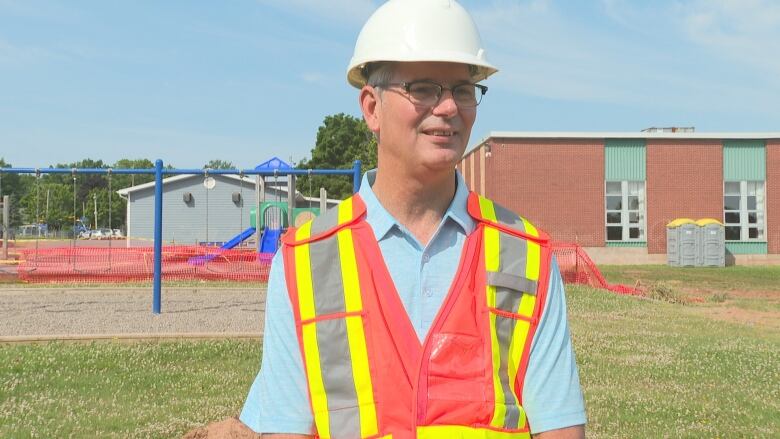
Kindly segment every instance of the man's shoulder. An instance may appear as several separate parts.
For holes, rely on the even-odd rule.
[[[327,209],[319,215],[296,227],[289,227],[286,232],[282,235],[281,240],[283,244],[293,246],[321,240],[333,235],[336,231],[349,226],[355,223],[363,216],[366,211],[366,206],[358,194],[346,199]]]
[[[475,221],[484,223],[490,226],[494,226],[506,232],[545,243],[550,240],[549,235],[525,217],[484,196],[471,192],[468,199],[467,208],[469,214]]]

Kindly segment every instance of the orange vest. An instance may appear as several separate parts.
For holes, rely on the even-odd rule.
[[[476,220],[476,228],[466,239],[456,276],[422,346],[415,332],[384,263],[377,241],[365,218],[365,206],[358,194],[299,228],[288,231],[282,239],[286,279],[307,380],[310,404],[315,424],[313,433],[319,438],[420,438],[511,439],[530,438],[529,425],[522,407],[522,391],[532,339],[544,306],[548,282],[550,256],[549,237],[524,219],[478,195],[470,193],[467,212]]]

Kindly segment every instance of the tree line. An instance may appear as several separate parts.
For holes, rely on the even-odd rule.
[[[16,227],[25,224],[47,224],[50,230],[70,230],[75,219],[86,219],[85,224],[93,228],[109,227],[114,228],[124,228],[126,219],[126,201],[115,192],[120,189],[152,181],[155,175],[83,174],[43,174],[37,175],[0,173],[0,195],[10,195],[12,200],[11,226]],[[311,157],[294,165],[300,169],[350,169],[354,160],[362,160],[363,170],[376,167],[376,140],[362,119],[341,113],[334,115],[326,116],[317,133],[315,145],[311,150]],[[318,197],[320,186],[328,189],[328,198],[342,199],[352,193],[352,179],[340,176],[303,176],[298,179],[298,190],[307,195]],[[122,159],[110,164],[101,160],[85,159],[77,162],[56,164],[48,167],[60,169],[87,168],[108,169],[147,169],[155,167],[150,159]],[[234,163],[216,158],[202,167],[213,169],[235,169]],[[0,168],[9,168],[14,166],[0,157]],[[95,223],[95,206],[97,210],[97,223]]]

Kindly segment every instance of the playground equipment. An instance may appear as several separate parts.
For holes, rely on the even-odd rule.
[[[163,257],[162,232],[163,186],[162,181],[164,175],[199,175],[204,174],[204,169],[164,169],[163,160],[157,160],[153,169],[111,169],[95,168],[83,169],[47,168],[43,169],[35,168],[0,168],[0,173],[27,174],[72,174],[74,189],[74,225],[78,224],[75,217],[76,191],[76,174],[108,174],[110,183],[112,174],[128,175],[137,174],[154,174],[155,178],[154,218],[153,273],[153,313],[157,314],[161,312],[162,263]],[[247,170],[207,170],[210,175],[233,175],[288,176],[290,184],[288,188],[290,192],[294,193],[294,177],[298,175],[351,175],[353,179],[353,188],[355,192],[359,189],[361,174],[361,161],[355,161],[352,169],[322,170],[300,170],[296,169],[274,170],[255,169]],[[85,276],[90,274],[75,270],[75,261],[76,249],[74,240],[70,251],[73,258],[75,274]],[[126,252],[133,249],[120,249]],[[136,265],[142,265],[139,261]]]

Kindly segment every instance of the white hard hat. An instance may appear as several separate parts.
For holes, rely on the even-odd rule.
[[[454,0],[389,0],[374,12],[363,27],[358,37],[353,55],[347,71],[347,81],[355,87],[362,88],[366,83],[364,68],[368,63],[384,61],[408,62],[425,61],[463,63],[474,67],[472,80],[477,81],[484,79],[498,70],[486,60],[480,36],[473,19],[463,7]]]

